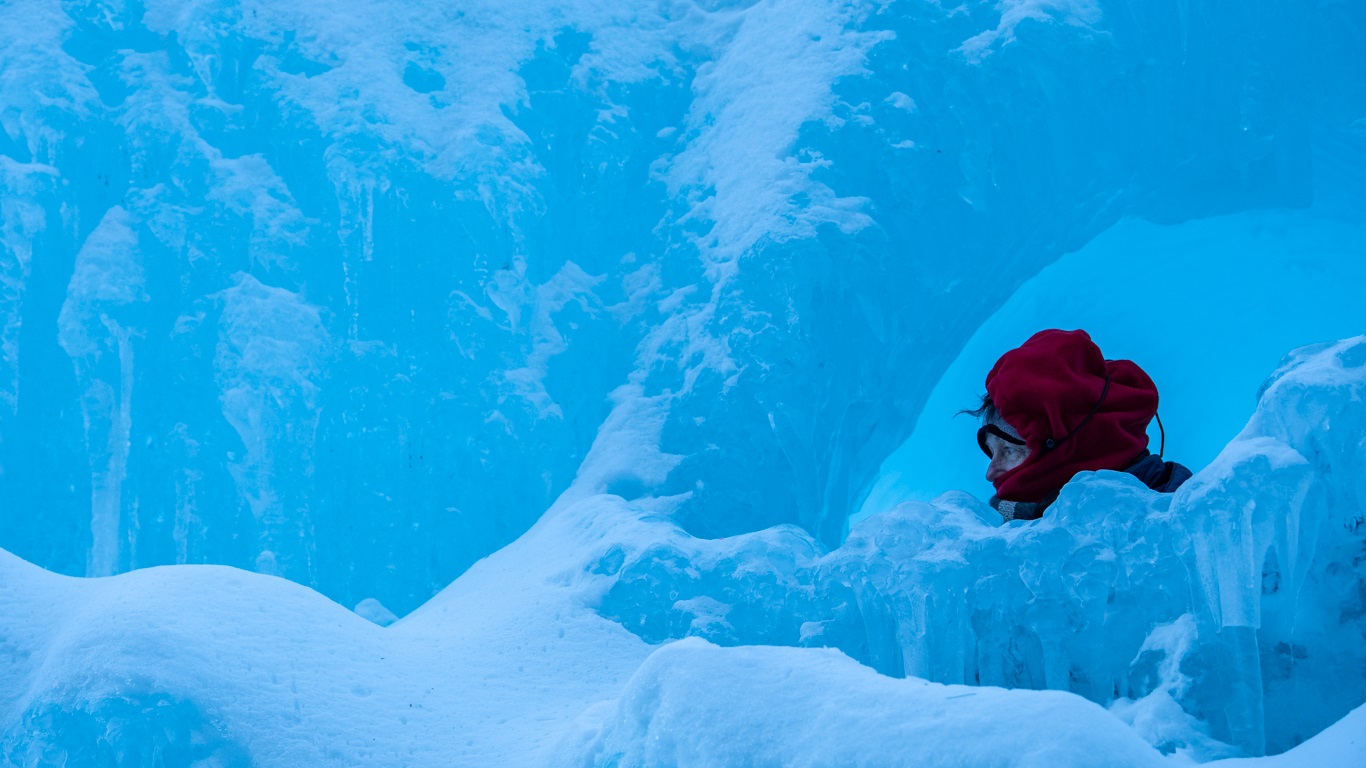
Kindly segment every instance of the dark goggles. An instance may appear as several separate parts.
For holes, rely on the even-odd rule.
[[[1010,435],[1000,428],[993,424],[988,424],[981,427],[977,432],[977,439],[979,446],[985,455],[990,459],[994,458],[993,454],[988,445],[987,439],[988,435],[993,435],[1006,442],[1013,445],[1022,446],[1026,445],[1025,441],[1021,439]]]

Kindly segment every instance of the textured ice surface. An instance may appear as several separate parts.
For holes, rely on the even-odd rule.
[[[1124,473],[1098,472],[1069,484],[1042,521],[1001,525],[995,512],[966,494],[948,494],[932,503],[911,502],[859,524],[841,547],[826,554],[800,530],[780,529],[719,541],[700,541],[682,534],[629,555],[611,552],[603,565],[619,574],[599,609],[650,641],[693,634],[723,644],[831,645],[883,672],[943,682],[1070,691],[1110,707],[1164,752],[1181,751],[1205,759],[1231,753],[1279,752],[1299,743],[1366,700],[1366,652],[1359,640],[1366,631],[1366,573],[1360,553],[1366,545],[1366,342],[1366,338],[1297,351],[1267,382],[1255,417],[1217,459],[1174,495],[1155,494]]]
[[[942,744],[968,744],[988,761],[1093,765],[1099,738],[1117,765],[1282,749],[1347,715],[1316,739],[1284,754],[1360,764],[1361,640],[1359,343],[1307,357],[1268,392],[1256,422],[1179,497],[1159,499],[1115,475],[1082,479],[1041,524],[1001,529],[966,495],[904,506],[846,533],[846,523],[961,348],[1022,282],[1115,225],[1189,225],[1207,217],[1323,206],[1329,188],[1345,233],[1359,232],[1366,135],[1362,3],[1053,1],[667,0],[660,2],[330,0],[8,0],[0,3],[0,570],[0,756],[15,764],[697,764],[741,760],[736,740],[816,764],[957,760]],[[856,720],[827,706],[834,699],[879,724],[866,744],[848,744]],[[1314,305],[1261,303],[1253,310],[1284,326]],[[1248,272],[1268,256],[1244,236]],[[840,648],[743,649],[746,642]],[[1067,689],[1045,693],[943,683]],[[1030,713],[987,725],[982,712]]]
[[[1360,180],[1366,94],[1358,60],[1365,13],[1360,3],[1271,3],[1252,13],[1226,3],[849,0],[599,2],[482,0],[435,6],[414,0],[8,0],[0,6],[0,289],[0,545],[47,569],[90,576],[167,563],[221,563],[281,574],[350,606],[372,597],[402,615],[527,527],[572,483],[594,443],[678,457],[667,470],[603,476],[604,489],[628,496],[690,494],[673,514],[692,533],[719,536],[793,522],[833,547],[888,454],[908,436],[931,389],[973,331],[1026,278],[1127,215],[1167,223],[1248,209],[1306,205],[1324,180]]]
[[[128,764],[298,765],[303,764],[696,765],[747,764],[760,756],[792,765],[882,764],[1063,766],[1158,765],[1291,749],[1266,765],[1354,766],[1366,757],[1360,726],[1366,689],[1362,646],[1366,491],[1366,337],[1299,351],[1272,377],[1245,432],[1174,497],[1152,493],[1124,474],[1096,473],[1072,482],[1044,520],[1001,526],[981,503],[961,493],[866,519],[842,547],[828,551],[791,525],[714,541],[695,538],[662,516],[677,499],[641,503],[599,493],[564,499],[519,540],[477,564],[416,612],[385,629],[289,581],[218,566],[155,567],[100,580],[60,577],[0,551],[0,714],[0,756],[22,765],[124,761]]]

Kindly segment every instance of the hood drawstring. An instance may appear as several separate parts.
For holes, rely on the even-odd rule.
[[[1047,438],[1041,448],[1041,453],[1046,453],[1054,449],[1074,436],[1097,414],[1105,400],[1110,383],[1110,375],[1107,365],[1105,375],[1105,380],[1102,392],[1099,399],[1087,415],[1077,427],[1059,439]]]

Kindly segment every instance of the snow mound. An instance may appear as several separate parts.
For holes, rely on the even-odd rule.
[[[1163,765],[1162,758],[1122,723],[1083,699],[1054,692],[1015,692],[887,678],[833,651],[772,648],[721,648],[700,640],[685,640],[660,649],[634,674],[602,730],[584,737],[582,766],[729,766],[761,764],[792,766],[879,765],[990,765],[1046,768],[1084,764],[1102,754],[1114,768]]]

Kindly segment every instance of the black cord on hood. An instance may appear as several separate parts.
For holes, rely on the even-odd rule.
[[[1105,400],[1110,382],[1110,376],[1107,364],[1105,374],[1105,383],[1100,398],[1088,414],[1077,427],[1063,437],[1056,440],[1050,438],[1045,441],[1041,448],[1041,453],[1047,453],[1065,442],[1079,432],[1098,412]]]

